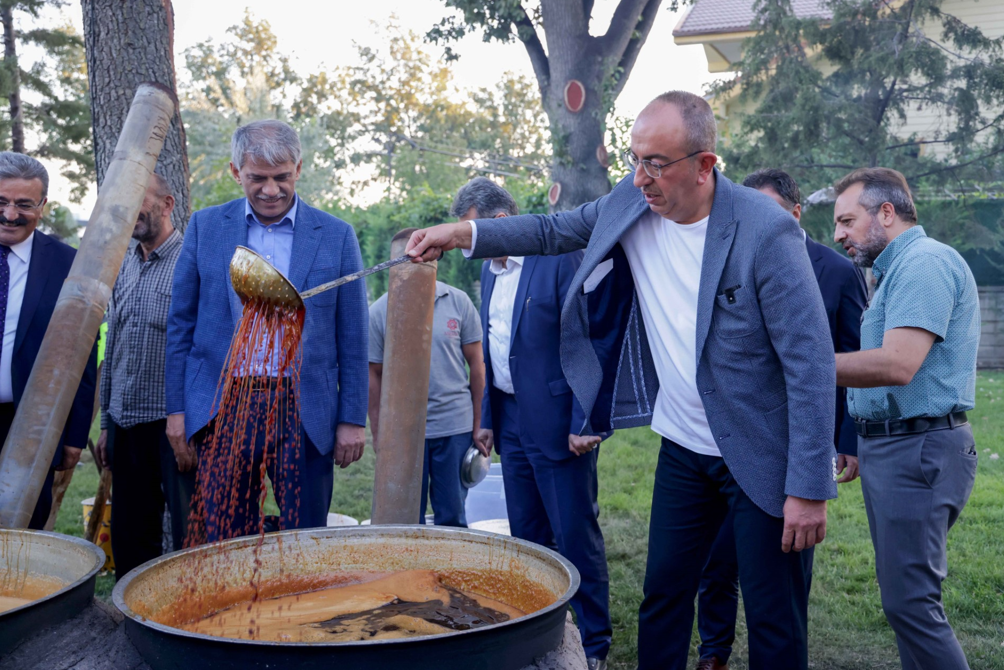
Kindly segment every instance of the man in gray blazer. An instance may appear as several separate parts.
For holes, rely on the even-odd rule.
[[[836,456],[832,441],[836,382],[831,342],[825,312],[800,229],[792,216],[766,195],[732,183],[716,169],[716,123],[710,106],[700,97],[674,90],[655,99],[636,119],[627,158],[635,171],[608,195],[567,212],[440,225],[414,233],[408,247],[416,260],[437,258],[444,251],[460,247],[470,256],[551,255],[586,249],[561,313],[561,356],[564,373],[586,416],[581,434],[648,424],[662,437],[652,504],[647,571],[639,624],[639,668],[683,669],[687,662],[698,582],[712,543],[729,510],[733,514],[749,639],[751,669],[807,669],[807,588],[801,551],[823,541],[826,528],[826,500],[836,497]],[[609,292],[594,291],[602,282],[611,282]]]

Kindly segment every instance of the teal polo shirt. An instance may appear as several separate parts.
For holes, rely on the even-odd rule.
[[[847,390],[849,412],[855,417],[870,420],[906,419],[920,416],[939,417],[954,412],[974,409],[976,364],[980,330],[980,315],[976,283],[968,266],[959,253],[952,248],[928,237],[921,226],[917,224],[893,239],[875,261],[872,269],[877,281],[876,291],[869,307],[864,313],[861,325],[861,350],[881,348],[885,332],[895,328],[908,327],[925,329],[936,336],[933,346],[909,385]]]

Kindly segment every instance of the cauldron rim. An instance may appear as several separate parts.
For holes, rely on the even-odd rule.
[[[22,613],[28,609],[43,605],[72,591],[96,576],[103,567],[106,561],[105,553],[100,547],[79,537],[64,534],[55,532],[24,529],[0,529],[0,534],[10,534],[25,533],[32,537],[47,537],[52,538],[57,542],[63,542],[77,547],[92,554],[94,563],[83,576],[67,584],[61,588],[43,597],[31,601],[25,604],[0,613],[0,622],[10,615]]]
[[[116,583],[112,593],[112,603],[128,620],[161,633],[205,642],[230,644],[244,647],[283,648],[344,648],[412,645],[492,632],[525,622],[529,618],[541,617],[559,608],[566,608],[580,585],[580,575],[572,563],[555,551],[534,543],[514,537],[470,528],[416,525],[368,525],[306,529],[298,529],[269,533],[265,538],[310,535],[364,534],[390,530],[397,530],[423,534],[456,536],[471,535],[489,538],[500,538],[553,560],[564,568],[569,578],[569,587],[553,603],[532,613],[500,623],[466,630],[424,636],[367,641],[331,642],[281,642],[265,640],[249,640],[196,633],[156,622],[134,612],[125,601],[124,594],[134,578],[156,565],[173,560],[180,555],[217,550],[228,545],[245,545],[257,542],[259,536],[245,536],[170,553],[149,561],[132,570]]]

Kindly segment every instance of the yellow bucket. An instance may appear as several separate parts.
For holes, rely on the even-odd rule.
[[[114,570],[114,562],[112,553],[111,536],[111,507],[112,503],[108,501],[105,506],[102,521],[98,530],[98,539],[97,544],[104,552],[106,556],[106,560],[104,566],[104,570],[109,571]],[[90,517],[94,507],[95,497],[82,500],[83,512],[83,525],[86,532]]]

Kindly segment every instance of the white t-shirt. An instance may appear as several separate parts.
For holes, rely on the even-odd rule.
[[[648,339],[660,385],[652,423],[655,432],[692,451],[706,455],[721,456],[710,429],[696,382],[696,324],[700,281],[708,218],[683,226],[649,211],[620,240],[630,266],[644,321]]]

